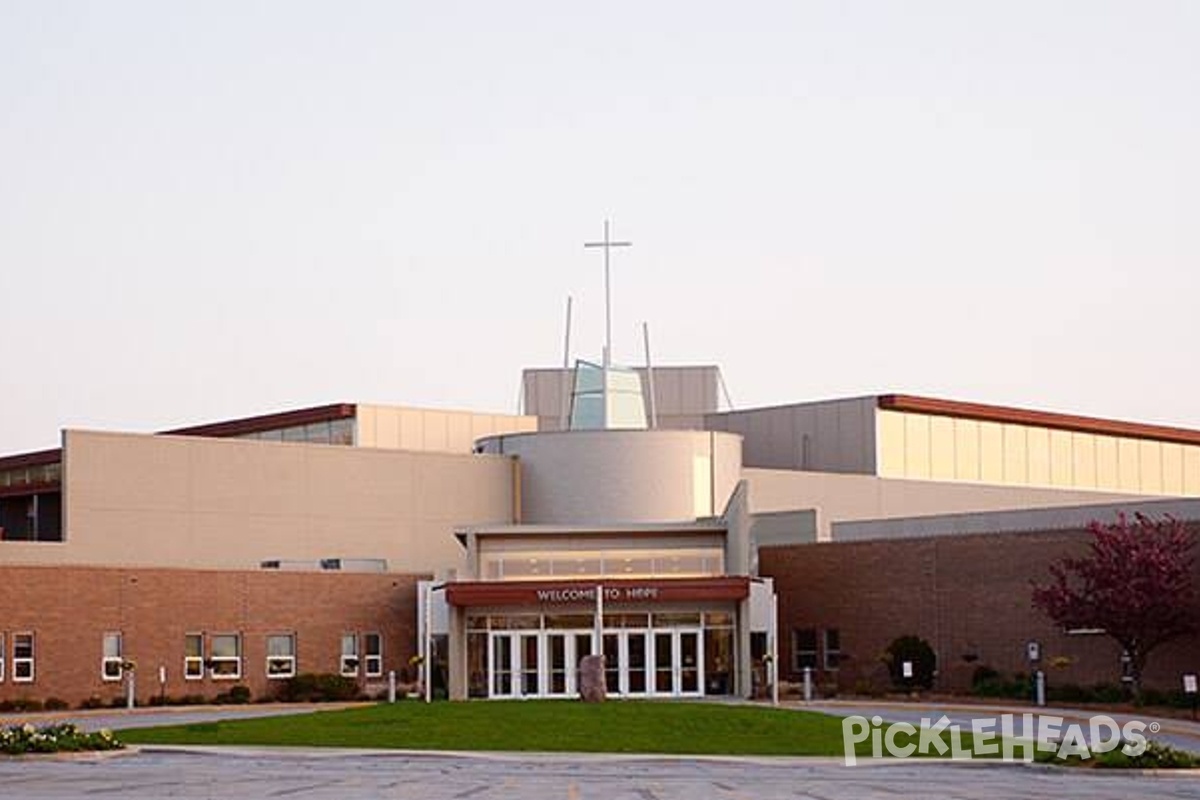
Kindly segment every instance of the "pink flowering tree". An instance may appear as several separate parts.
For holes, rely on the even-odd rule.
[[[1128,654],[1133,691],[1140,696],[1143,672],[1149,655],[1162,644],[1197,631],[1191,551],[1196,543],[1180,521],[1168,517],[1158,522],[1138,513],[1133,520],[1120,513],[1115,524],[1090,523],[1089,528],[1092,538],[1087,556],[1061,559],[1050,566],[1050,581],[1043,585],[1034,584],[1033,605],[1058,624],[1068,628],[1101,628]]]

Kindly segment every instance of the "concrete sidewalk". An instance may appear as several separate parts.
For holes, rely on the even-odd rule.
[[[367,705],[372,703],[292,703],[286,704],[272,703],[268,704],[245,705],[140,707],[132,709],[65,710],[61,711],[0,714],[0,727],[30,723],[38,726],[67,722],[74,723],[83,730],[96,731],[101,729],[116,730],[139,727],[179,725],[218,721],[292,715],[336,710]]]

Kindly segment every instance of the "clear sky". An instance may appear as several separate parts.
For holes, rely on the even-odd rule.
[[[564,297],[576,297],[575,355],[598,358],[604,332],[601,258],[581,244],[599,236],[605,216],[634,247],[613,255],[616,358],[640,362],[640,321],[649,319],[658,363],[719,363],[738,407],[883,391],[900,391],[1200,427],[1197,304],[1200,274],[1200,2],[961,2],[346,2],[79,2],[0,0],[0,292],[4,339],[0,386],[0,453],[57,445],[60,427],[147,430],[341,400],[515,411],[521,367],[560,362]]]

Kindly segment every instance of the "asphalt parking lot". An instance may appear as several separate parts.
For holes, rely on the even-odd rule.
[[[872,800],[876,798],[960,798],[964,800],[1008,800],[1012,798],[1117,799],[1199,798],[1200,775],[1149,776],[1015,765],[891,762],[848,768],[836,762],[792,759],[722,759],[509,755],[429,755],[323,750],[280,750],[214,749],[201,751],[153,749],[119,756],[0,761],[0,783],[5,797],[41,800],[96,797],[147,800],[165,798],[298,798],[302,800],[363,800],[378,798],[485,800],[489,798],[643,800],[696,800],[700,798],[808,798],[812,800]]]

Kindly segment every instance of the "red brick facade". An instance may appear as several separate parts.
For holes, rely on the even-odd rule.
[[[898,539],[765,548],[760,551],[760,574],[775,578],[780,605],[779,617],[781,678],[800,681],[793,657],[795,630],[816,630],[818,650],[823,649],[823,630],[837,630],[842,660],[837,672],[823,670],[825,653],[819,651],[817,680],[847,690],[885,687],[890,680],[880,658],[894,638],[912,634],[927,640],[938,654],[937,689],[965,690],[977,666],[986,665],[1007,675],[1031,671],[1026,656],[1026,641],[1040,641],[1043,667],[1050,681],[1066,684],[1118,683],[1121,674],[1119,646],[1104,635],[1067,635],[1031,606],[1031,581],[1047,579],[1047,564],[1063,555],[1084,553],[1089,536],[1084,530],[1039,532]],[[1152,654],[1145,679],[1148,687],[1178,689],[1181,673],[1200,671],[1200,636],[1167,644]],[[1197,557],[1196,580],[1200,587],[1200,561]]]
[[[255,698],[273,694],[281,680],[266,677],[266,636],[292,633],[296,640],[296,672],[338,673],[342,634],[382,634],[382,673],[393,670],[402,676],[417,645],[417,581],[425,576],[326,572],[218,571],[166,569],[0,566],[0,635],[4,636],[5,661],[0,700],[61,698],[74,706],[93,696],[107,702],[124,694],[121,683],[102,680],[102,643],[105,632],[119,632],[123,639],[123,658],[135,662],[139,704],[162,692],[170,696],[203,695],[210,698],[238,684],[248,687]],[[208,673],[200,680],[184,680],[185,634],[204,633],[206,652],[214,634],[240,634],[242,663],[239,679],[213,679]],[[14,673],[14,634],[34,633],[34,681],[17,682]],[[367,679],[364,664],[359,677],[364,691],[375,692],[386,686],[386,677]],[[166,667],[167,686],[159,685],[159,667]]]

